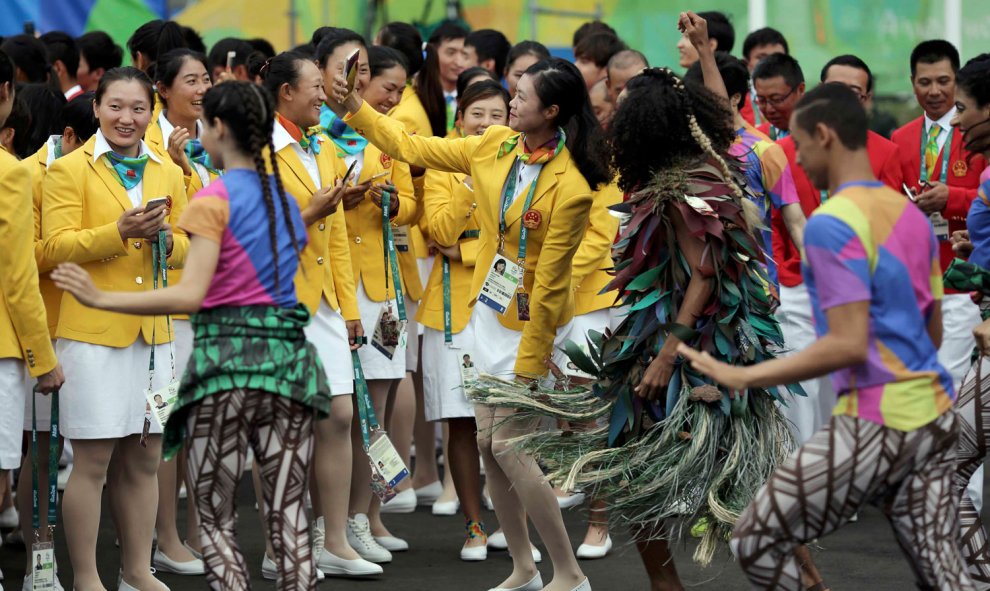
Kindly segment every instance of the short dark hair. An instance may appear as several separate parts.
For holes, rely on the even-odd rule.
[[[435,28],[429,38],[428,43],[439,46],[445,41],[461,39],[466,39],[469,33],[467,29],[456,22],[452,21],[445,21]]]
[[[274,57],[276,53],[271,43],[267,40],[263,38],[255,38],[247,40],[247,41],[255,51],[262,53],[266,58]]]
[[[140,84],[145,91],[149,102],[149,106],[154,105],[155,101],[155,91],[152,81],[144,71],[132,66],[125,66],[108,70],[100,80],[97,87],[94,98],[95,102],[99,104],[110,85],[116,82],[125,82],[134,81]]]
[[[951,43],[944,40],[938,39],[924,41],[920,43],[912,50],[910,58],[910,66],[912,79],[915,76],[918,63],[933,64],[946,59],[950,61],[954,73],[960,69],[960,57],[957,48]]]
[[[803,96],[796,106],[794,112],[794,117],[797,124],[803,131],[810,132],[820,123],[834,130],[840,141],[847,149],[853,150],[865,148],[867,141],[869,127],[867,114],[856,93],[844,85],[837,83],[828,83],[820,85]]]
[[[865,72],[868,78],[866,92],[872,92],[874,83],[874,78],[872,72],[867,64],[857,56],[849,54],[844,54],[831,59],[822,69],[820,75],[820,81],[825,82],[829,70],[833,65],[846,66],[861,70]]]
[[[253,50],[252,46],[245,40],[231,37],[227,37],[216,42],[212,47],[207,58],[207,71],[212,74],[213,70],[218,67],[225,68],[227,61],[227,53],[234,50],[235,56],[232,65],[237,66],[246,65],[248,57]]]
[[[48,54],[49,60],[53,66],[56,61],[61,61],[68,71],[70,76],[74,79],[78,69],[80,53],[76,41],[69,35],[61,31],[53,31],[43,34],[39,39],[46,47]]]
[[[549,59],[551,55],[548,49],[540,42],[529,40],[524,40],[514,45],[508,53],[506,61],[506,68],[511,68],[512,64],[518,59],[523,56],[530,55],[540,59]]]
[[[50,66],[46,47],[41,41],[30,35],[20,34],[4,39],[0,47],[12,60],[16,68],[22,71],[27,78],[28,83],[42,83],[47,81],[50,70]]]
[[[962,89],[973,98],[980,107],[990,105],[990,53],[983,53],[967,62],[963,68],[957,73],[957,86]]]
[[[699,12],[698,16],[702,18],[707,22],[708,34],[710,39],[716,40],[716,50],[731,53],[735,42],[735,31],[733,26],[727,15],[719,11],[706,11],[704,12]]]
[[[789,45],[783,34],[779,31],[770,27],[765,27],[749,33],[745,39],[742,48],[743,57],[748,60],[753,50],[759,47],[769,45],[782,45],[785,53],[789,54]]]
[[[477,83],[466,88],[463,94],[458,94],[457,109],[461,114],[473,103],[493,97],[497,97],[503,100],[508,111],[510,99],[508,92],[501,84],[496,81],[490,81],[487,80]]]
[[[611,57],[628,47],[617,37],[608,33],[598,33],[584,38],[578,44],[574,49],[574,54],[576,59],[585,59],[594,63],[597,67],[602,68],[606,67]]]
[[[84,34],[76,39],[80,53],[87,61],[90,71],[101,68],[108,70],[118,67],[122,64],[123,56],[123,49],[113,41],[109,35],[102,31],[93,31]]]
[[[321,70],[326,68],[329,57],[338,47],[348,43],[355,43],[362,47],[367,48],[367,44],[365,38],[357,32],[346,28],[324,27],[326,30],[322,36],[317,46],[316,55],[318,65]]]
[[[585,22],[576,29],[572,37],[572,48],[577,46],[582,39],[588,36],[599,33],[608,33],[618,37],[617,31],[606,23],[599,20]]]
[[[206,54],[206,45],[201,35],[194,28],[187,26],[182,26],[182,35],[186,43],[186,47],[198,53]]]
[[[717,51],[715,57],[717,67],[725,85],[729,97],[736,94],[740,95],[737,108],[742,109],[749,91],[749,73],[748,69],[743,61],[725,52]],[[704,81],[700,61],[698,61],[689,68],[684,77],[686,82],[704,85]]]
[[[486,76],[491,80],[495,82],[499,82],[499,78],[493,73],[486,69],[479,66],[464,69],[458,76],[456,84],[457,97],[462,96],[468,87],[471,80],[481,76]]]
[[[805,81],[803,72],[798,61],[788,54],[773,54],[761,60],[759,64],[754,68],[752,76],[753,80],[767,79],[777,77],[782,77],[791,88],[795,88]]]
[[[98,122],[94,114],[92,104],[95,98],[94,92],[87,92],[77,96],[65,104],[62,110],[62,114],[63,122],[65,127],[71,127],[75,133],[83,142],[87,140],[95,133],[98,128]]]
[[[642,63],[644,68],[649,68],[649,62],[646,56],[642,53],[633,49],[624,49],[611,57],[607,65],[608,68],[613,68],[624,69],[629,67],[636,63]]]
[[[5,52],[0,48],[0,85],[11,83],[12,87],[15,80],[15,69],[13,63]]]
[[[51,135],[61,134],[64,128],[63,111],[67,101],[61,91],[49,84],[33,83],[25,85],[17,91],[17,99],[24,101],[30,110],[29,117],[30,124],[26,130],[16,132],[14,140],[14,148],[20,158],[26,158],[42,147]]]
[[[30,155],[27,151],[27,138],[31,125],[31,107],[21,95],[19,90],[15,95],[10,113],[6,120],[0,126],[0,130],[5,129],[13,129],[14,135],[11,146],[18,158],[22,159]]]
[[[504,71],[508,54],[511,49],[511,44],[502,32],[492,29],[482,29],[471,32],[465,39],[465,46],[470,46],[475,48],[479,63],[491,59],[495,62],[494,71],[500,75]]]

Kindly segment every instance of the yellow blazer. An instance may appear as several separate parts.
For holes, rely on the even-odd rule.
[[[450,261],[451,305],[451,324],[453,333],[460,333],[467,324],[470,317],[471,288],[479,242],[477,238],[461,238],[466,231],[478,231],[478,225],[474,215],[474,207],[465,212],[448,205],[475,204],[473,194],[463,183],[465,174],[440,172],[430,169],[425,175],[425,191],[423,220],[426,220],[433,232],[434,239],[443,246],[459,245],[461,261]],[[426,285],[416,318],[423,325],[440,331],[444,331],[444,320],[442,264],[438,256]]]
[[[31,178],[32,201],[34,222],[35,258],[39,273],[39,286],[45,306],[50,335],[53,339],[56,333],[62,292],[56,287],[50,277],[50,271],[54,268],[55,264],[46,259],[44,255],[43,238],[41,228],[42,183],[47,172],[48,146],[47,141],[37,152],[20,163],[29,173]]]
[[[432,128],[428,116],[414,87],[411,83],[405,86],[399,103],[389,112],[389,116],[402,123],[408,133],[428,137],[433,135]],[[428,229],[421,212],[417,217],[416,223],[410,224],[410,231],[411,247],[410,252],[400,253],[400,258],[425,258],[429,255],[426,243]],[[414,192],[418,200],[423,203],[425,175],[412,178]]]
[[[154,153],[163,161],[171,161],[171,156],[168,152],[167,139],[163,135],[163,131],[158,123],[158,115],[149,124],[144,137],[145,142]],[[190,198],[204,187],[203,179],[195,171],[189,176],[183,176],[187,197]],[[209,171],[208,175],[210,183],[220,176]]]
[[[540,222],[529,233],[524,285],[530,296],[530,322],[519,322],[514,301],[500,320],[504,327],[523,332],[514,372],[520,375],[537,376],[547,373],[544,360],[551,354],[557,327],[566,324],[572,317],[574,304],[571,283],[571,262],[585,231],[592,203],[592,191],[564,148],[554,159],[545,165],[538,179],[531,208],[539,214]],[[475,213],[481,234],[471,293],[478,294],[498,249],[498,224],[503,186],[515,160],[510,156],[496,158],[502,143],[516,132],[504,126],[491,126],[483,136],[473,136],[455,140],[408,135],[400,124],[377,113],[367,104],[347,119],[352,128],[363,131],[368,139],[399,159],[426,168],[472,175],[477,207]],[[504,255],[511,259],[517,258],[524,199],[517,199],[508,210]],[[467,196],[462,196],[458,204],[450,203],[452,209],[464,208]]]
[[[381,221],[382,211],[368,197],[355,208],[345,211],[346,223],[353,271],[356,278],[360,278],[367,296],[373,301],[386,301],[384,246]],[[374,182],[392,181],[399,194],[399,211],[392,219],[392,226],[396,227],[413,224],[418,214],[419,204],[414,194],[408,165],[393,159],[370,143],[365,149],[362,170],[357,184],[363,183],[376,174],[389,171],[389,175]],[[412,301],[418,301],[423,296],[415,256],[398,256],[400,272],[405,295]],[[391,297],[395,298],[395,287],[389,274],[389,289]],[[345,162],[340,160],[340,177],[346,173]]]
[[[575,315],[581,315],[616,305],[617,292],[599,293],[613,278],[605,271],[612,268],[611,248],[619,228],[619,219],[610,213],[609,207],[622,202],[622,191],[613,183],[596,191],[587,228],[572,262],[572,285],[575,291]]]
[[[298,299],[307,306],[313,315],[317,312],[321,295],[325,298],[331,309],[340,310],[345,320],[359,320],[360,316],[357,305],[355,280],[351,265],[351,257],[342,202],[336,212],[307,228],[308,242],[300,257],[299,269],[296,274],[295,283]],[[301,211],[307,208],[317,188],[293,146],[289,145],[275,153],[284,189],[295,198]],[[332,185],[342,174],[337,172],[341,164],[334,152],[331,142],[324,137],[322,148],[316,158],[321,180],[324,186]]]
[[[42,215],[45,257],[53,263],[72,262],[82,265],[90,274],[97,288],[116,291],[147,291],[153,289],[152,250],[144,240],[122,239],[116,224],[122,212],[133,207],[125,191],[102,160],[94,162],[95,134],[82,147],[55,161],[49,169],[43,182]],[[61,303],[57,336],[88,343],[121,348],[130,346],[141,334],[150,345],[153,328],[156,343],[169,342],[169,327],[165,317],[136,316],[92,309],[84,306],[69,294],[64,294]],[[155,197],[172,197],[172,207],[165,220],[174,230],[173,250],[168,258],[169,268],[181,268],[188,251],[189,239],[176,225],[187,203],[181,170],[170,161],[149,159],[143,177],[143,203]]]
[[[0,150],[0,242],[3,246],[0,250],[0,358],[24,359],[31,376],[36,377],[52,370],[57,364],[48,329],[45,308],[39,289],[37,264],[33,255],[31,191],[31,177],[27,167],[19,165],[17,158]]]

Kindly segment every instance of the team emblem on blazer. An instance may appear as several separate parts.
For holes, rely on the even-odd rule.
[[[952,169],[954,176],[959,177],[964,177],[968,172],[968,166],[964,160],[958,160],[953,163]]]
[[[542,213],[534,209],[531,209],[526,211],[523,217],[523,225],[528,229],[533,230],[538,228],[542,221]]]
[[[380,160],[381,165],[385,168],[390,168],[392,164],[392,158],[387,154],[383,152],[381,155]]]

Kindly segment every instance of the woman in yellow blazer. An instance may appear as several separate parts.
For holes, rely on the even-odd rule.
[[[426,175],[423,217],[429,225],[434,246],[439,252],[439,260],[430,274],[417,318],[424,327],[422,362],[426,421],[444,421],[448,437],[445,446],[446,465],[453,481],[464,517],[467,537],[460,554],[462,560],[474,561],[487,559],[487,535],[481,514],[481,486],[479,458],[475,436],[477,429],[473,406],[466,397],[462,382],[462,371],[469,368],[478,346],[470,322],[470,291],[478,249],[479,228],[472,209],[463,215],[454,216],[448,202],[473,200],[472,178],[461,173],[449,173],[430,170]],[[470,87],[459,97],[457,112],[459,127],[465,134],[481,136],[489,126],[507,124],[510,97],[501,85],[489,80]]]
[[[182,169],[187,197],[191,199],[193,195],[220,175],[214,168],[199,139],[202,131],[202,98],[212,85],[205,56],[181,47],[159,55],[155,68],[155,86],[162,108],[149,124],[145,137],[146,144],[163,161],[171,161]],[[161,462],[159,473],[159,508],[156,528],[157,544],[152,566],[163,572],[184,575],[205,575],[205,564],[189,551],[200,549],[199,541],[191,538],[188,549],[183,543],[176,527],[177,512],[178,474],[184,474],[185,453],[180,453],[176,461]],[[193,331],[187,315],[173,316],[177,373],[183,374],[193,348]],[[187,513],[189,530],[196,531],[195,508]],[[181,273],[177,271],[171,279],[176,284],[181,278]],[[190,504],[194,507],[195,499],[190,497]]]
[[[487,305],[475,306],[471,318],[476,334],[484,334],[488,346],[478,352],[475,364],[479,371],[535,379],[546,373],[545,360],[551,355],[557,328],[569,322],[573,313],[571,261],[584,233],[592,203],[592,188],[608,182],[607,151],[592,112],[580,73],[571,63],[556,59],[536,63],[521,79],[510,109],[509,128],[493,125],[484,135],[452,140],[407,135],[401,125],[380,116],[353,93],[345,97],[347,83],[340,77],[334,81],[334,95],[351,126],[363,130],[368,139],[399,159],[428,168],[471,175],[474,182],[475,213],[481,233],[471,294],[480,294],[509,263],[522,260],[524,272],[521,287],[500,314]],[[555,576],[554,589],[591,589],[575,559],[552,492],[533,459],[509,448],[504,442],[520,432],[521,426],[500,421],[513,411],[499,408],[478,408],[479,442],[490,483],[489,489],[515,565],[513,573],[499,588],[542,589],[542,584],[531,555],[524,516],[531,517],[553,559]],[[471,203],[464,198],[449,204],[454,216],[465,215]],[[529,314],[519,314],[516,302],[528,300]],[[569,147],[562,127],[571,124]],[[521,257],[521,235],[526,235],[525,257]]]
[[[264,73],[264,85],[275,96],[277,114],[271,144],[284,189],[296,199],[307,227],[308,242],[300,256],[300,269],[295,278],[297,296],[310,310],[313,319],[306,328],[307,339],[314,345],[324,365],[332,395],[330,417],[315,422],[315,446],[311,486],[317,528],[323,531],[324,546],[316,551],[318,568],[329,573],[358,576],[381,574],[381,567],[362,559],[348,543],[346,535],[350,482],[353,369],[350,351],[358,347],[357,338],[363,335],[344,212],[340,202],[345,195],[363,195],[368,186],[343,188],[341,162],[327,136],[311,133],[320,123],[320,109],[325,98],[322,88],[322,73],[312,62],[290,53],[283,53],[272,59]]]
[[[160,424],[148,418],[145,389],[158,390],[178,378],[171,372],[171,323],[167,317],[150,318],[90,310],[66,294],[61,303],[56,348],[70,378],[63,390],[60,412],[63,434],[73,442],[75,464],[62,502],[66,533],[76,588],[102,588],[95,560],[101,494],[111,456],[115,467],[107,484],[120,535],[123,562],[121,590],[161,588],[148,569],[155,519],[151,510],[157,497],[157,471],[161,447]],[[166,230],[166,267],[181,267],[188,248],[188,238],[170,224],[180,216],[187,201],[180,168],[157,157],[141,140],[151,117],[154,93],[150,80],[136,68],[119,68],[108,71],[101,80],[94,105],[101,129],[81,148],[52,163],[43,183],[42,216],[45,255],[52,263],[73,262],[84,266],[98,285],[106,289],[143,291],[152,289],[156,276],[152,255],[157,249],[159,230]],[[167,198],[171,204],[147,205],[154,198]],[[155,359],[157,371],[144,370]]]

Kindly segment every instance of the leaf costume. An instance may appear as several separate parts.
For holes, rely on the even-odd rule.
[[[614,279],[605,289],[617,291],[628,311],[614,334],[589,333],[590,354],[583,353],[577,344],[568,343],[567,352],[577,367],[597,377],[590,387],[531,388],[485,375],[474,387],[471,394],[479,402],[520,409],[512,418],[531,419],[536,415],[595,424],[593,429],[530,433],[518,442],[547,468],[549,478],[566,489],[582,487],[594,498],[605,502],[613,525],[628,525],[652,537],[680,538],[684,528],[701,520],[708,525],[694,559],[707,565],[720,543],[726,541],[738,516],[780,462],[792,451],[795,443],[776,403],[786,401],[776,389],[754,388],[731,399],[729,393],[692,369],[683,359],[677,361],[664,398],[653,403],[636,395],[634,389],[669,334],[721,361],[736,365],[751,365],[771,359],[783,346],[783,336],[773,314],[778,299],[770,290],[758,240],[753,236],[755,221],[749,196],[737,197],[732,183],[746,191],[742,165],[728,156],[732,180],[715,159],[697,159],[656,173],[649,184],[633,192],[625,203],[612,208],[630,217],[613,247]],[[677,241],[670,209],[678,209],[689,231],[706,243],[700,271],[712,281],[711,293],[693,327],[674,323],[693,272]],[[804,395],[799,386],[788,386],[791,394]]]

